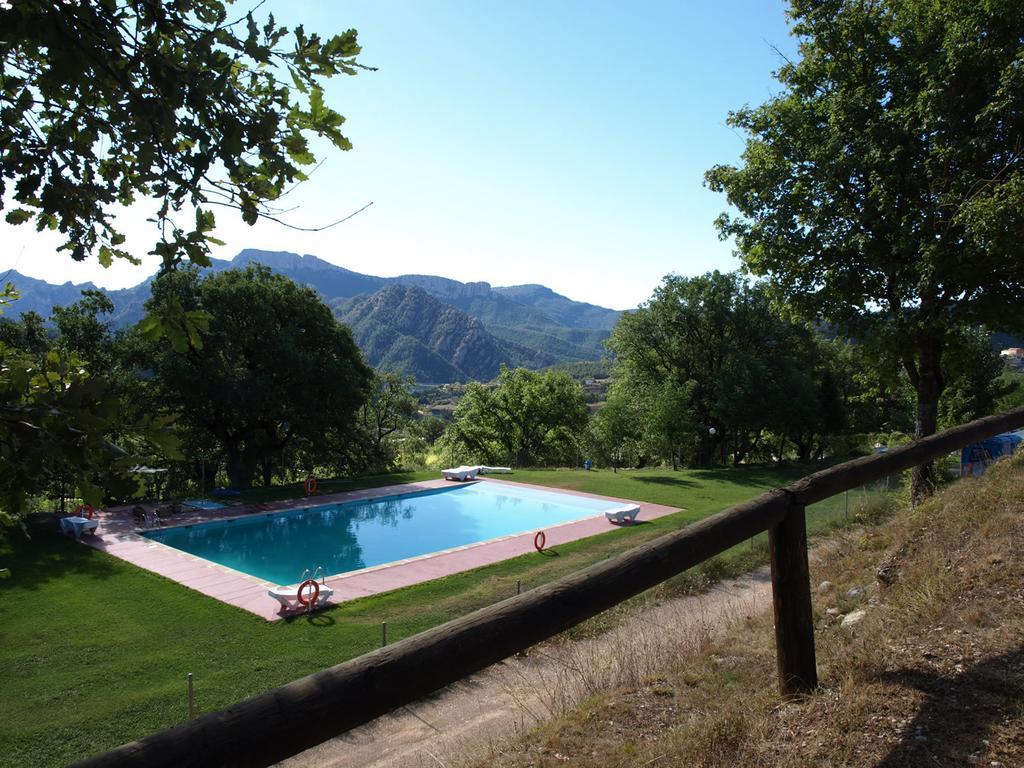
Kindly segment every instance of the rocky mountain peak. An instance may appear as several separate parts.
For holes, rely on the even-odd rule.
[[[460,299],[483,298],[491,295],[492,287],[488,282],[472,282],[464,283],[456,280],[438,276],[424,275],[404,275],[394,279],[400,284],[415,286],[421,288],[437,298],[446,299]]]
[[[240,268],[252,263],[258,263],[277,271],[287,272],[296,270],[329,271],[341,270],[347,271],[315,256],[309,254],[301,255],[289,252],[278,252],[255,249],[243,249],[231,262],[231,267]]]

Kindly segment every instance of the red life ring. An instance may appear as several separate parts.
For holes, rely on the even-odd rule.
[[[297,593],[297,600],[299,604],[305,607],[314,606],[318,600],[320,589],[319,583],[312,579],[308,579],[299,586]],[[308,586],[311,586],[311,595],[308,599],[304,597],[303,589]]]
[[[307,497],[317,490],[317,481],[315,477],[311,474],[307,476],[304,484]]]
[[[90,520],[94,517],[94,510],[92,506],[88,503],[84,503],[77,506],[75,512],[75,516],[83,517],[83,516]],[[85,515],[81,515],[83,510],[85,511]]]
[[[542,552],[545,546],[546,541],[546,537],[544,531],[538,531],[534,538],[534,546],[538,552]]]

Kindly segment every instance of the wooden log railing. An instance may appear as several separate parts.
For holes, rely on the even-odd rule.
[[[780,693],[786,697],[816,688],[816,668],[807,557],[805,506],[926,462],[981,439],[1024,426],[1024,407],[1012,411],[971,422],[890,451],[831,467],[544,586],[526,592],[368,654],[308,676],[204,716],[155,733],[82,762],[79,766],[144,766],[148,768],[198,766],[268,766],[435,691],[567,629],[764,531],[769,531]]]

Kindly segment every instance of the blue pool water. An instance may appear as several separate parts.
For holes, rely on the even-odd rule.
[[[601,514],[616,503],[566,494],[482,482],[415,494],[335,504],[147,532],[150,539],[277,584],[295,584],[304,570],[323,566],[329,576],[417,556]]]

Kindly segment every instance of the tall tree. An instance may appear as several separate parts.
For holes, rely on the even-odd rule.
[[[508,462],[515,466],[547,465],[574,460],[589,416],[581,386],[562,371],[536,372],[521,368],[511,369],[503,366],[495,387],[471,382],[454,413],[454,422],[446,432],[445,440],[452,451],[458,451],[473,460],[487,462]]]
[[[123,479],[128,468],[121,459],[127,458],[104,438],[117,419],[117,402],[110,397],[102,380],[90,378],[75,357],[63,357],[53,350],[39,356],[0,343],[0,523],[9,524],[30,510],[30,498],[43,493],[56,483],[66,487],[68,495],[80,495],[92,504],[100,503],[103,487],[110,485],[99,477],[119,468]]]
[[[107,496],[126,498],[138,489],[130,469],[139,462],[139,451],[158,450],[167,455],[177,455],[176,443],[167,428],[167,420],[152,414],[124,414],[115,391],[106,379],[90,372],[97,359],[107,359],[110,341],[106,328],[96,318],[95,312],[103,311],[105,297],[93,295],[68,309],[55,312],[58,328],[68,334],[51,339],[37,314],[28,312],[15,322],[0,320],[0,524],[10,523],[32,509],[32,498],[49,493],[60,498],[77,496],[97,505]],[[115,443],[114,436],[128,439]]]
[[[202,333],[202,346],[186,345],[178,351],[163,344],[151,345],[151,362],[165,406],[179,411],[186,426],[213,436],[224,453],[229,477],[234,487],[249,487],[260,466],[268,483],[273,460],[295,441],[304,441],[314,451],[339,442],[337,436],[353,433],[355,413],[365,400],[373,372],[365,365],[348,328],[339,324],[314,291],[259,265],[243,270],[227,270],[202,279],[194,268],[161,275],[154,283],[149,309],[155,309],[163,302],[177,301],[186,312],[203,312],[208,318],[208,329]]]
[[[369,388],[368,397],[356,414],[357,438],[349,441],[352,467],[358,470],[386,471],[393,468],[396,461],[398,444],[396,440],[416,415],[416,402],[408,388],[414,384],[413,378],[404,378],[397,373],[384,372],[375,374]]]
[[[777,74],[783,92],[758,107],[741,109],[729,115],[729,124],[749,134],[740,167],[718,165],[706,174],[711,189],[724,192],[740,215],[723,214],[717,221],[722,237],[734,236],[743,262],[754,274],[768,276],[780,297],[813,318],[825,318],[845,333],[881,346],[899,358],[917,395],[915,434],[918,439],[935,432],[945,377],[945,358],[957,328],[981,323],[999,329],[1016,323],[1024,296],[1024,19],[1019,0],[790,0],[793,31],[800,41],[800,60],[783,64]],[[930,466],[914,472],[913,493],[918,500],[932,485]]]
[[[117,257],[131,259],[113,217],[118,206],[129,205],[140,197],[154,200],[159,239],[154,249],[168,267],[186,257],[206,266],[214,222],[211,206],[235,207],[249,225],[275,211],[268,205],[292,184],[305,178],[302,168],[314,163],[307,137],[319,135],[341,150],[351,146],[340,130],[344,118],[324,103],[323,81],[339,73],[353,75],[360,69],[356,31],[352,30],[327,38],[278,25],[272,15],[260,26],[252,14],[232,15],[221,0],[109,0],[71,3],[58,0],[21,0],[0,4],[0,208],[14,204],[5,217],[11,225],[33,221],[38,229],[58,229],[66,238],[62,248],[78,261],[95,254],[105,266]]]
[[[609,390],[607,400],[590,421],[591,448],[596,451],[600,463],[612,466],[614,471],[624,464],[624,459],[631,453],[635,455],[643,437],[644,416],[638,400],[627,387],[612,385]]]
[[[83,290],[82,299],[67,307],[54,306],[51,318],[57,330],[56,345],[66,352],[75,354],[88,365],[92,374],[99,375],[106,373],[113,364],[113,341],[108,323],[100,317],[110,315],[114,310],[114,304],[106,294],[98,290]]]
[[[0,317],[0,341],[13,348],[37,354],[41,354],[50,349],[51,343],[50,334],[46,326],[44,318],[36,312],[31,310],[21,314],[16,320]]]
[[[939,409],[939,427],[948,428],[993,413],[999,400],[1013,389],[1002,378],[1004,363],[1001,357],[992,349],[992,334],[980,328],[961,328],[949,345],[947,372],[948,385],[943,393]]]
[[[634,312],[622,315],[607,344],[616,361],[616,377],[622,382],[616,388],[621,392],[625,388],[643,403],[648,436],[668,450],[658,450],[659,455],[669,457],[676,467],[682,446],[678,438],[684,433],[700,441],[697,462],[705,465],[712,461],[714,445],[708,436],[710,428],[723,426],[713,423],[713,390],[726,356],[734,344],[733,337],[739,326],[731,322],[731,314],[742,286],[738,276],[715,272],[693,280],[670,275],[656,288],[652,297]]]
[[[607,343],[616,360],[617,391],[629,393],[644,405],[641,410],[648,443],[676,466],[681,459],[706,466],[731,454],[737,462],[758,444],[768,429],[780,435],[820,431],[821,406],[806,349],[814,344],[809,331],[774,314],[763,286],[747,284],[739,274],[715,272],[690,279],[670,274],[638,310],[622,316]]]

